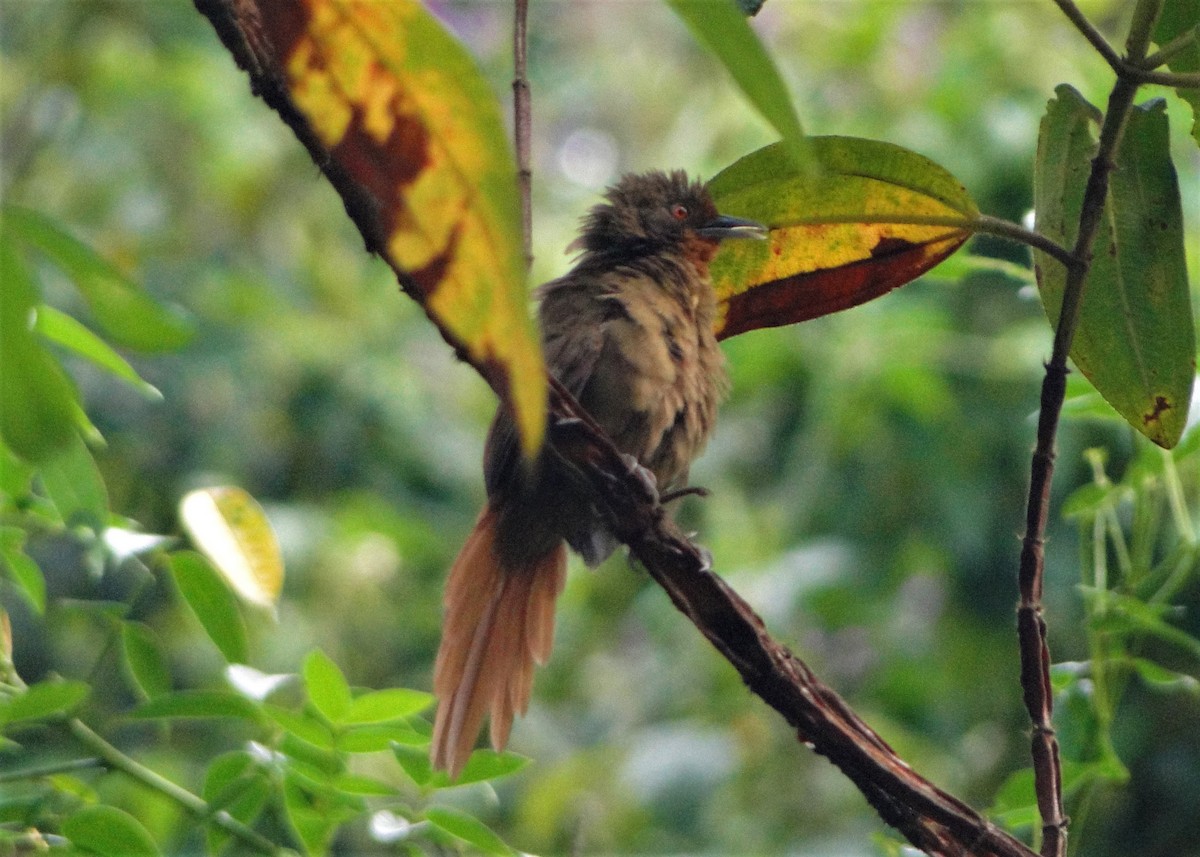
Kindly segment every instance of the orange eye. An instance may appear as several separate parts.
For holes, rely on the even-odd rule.
[[[671,208],[671,213],[674,218],[680,221],[684,220],[688,217],[689,213],[688,209],[683,204],[676,204]]]

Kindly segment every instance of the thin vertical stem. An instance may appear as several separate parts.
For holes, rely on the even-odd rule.
[[[1042,821],[1042,857],[1064,857],[1066,850],[1068,820],[1063,809],[1060,754],[1052,722],[1053,702],[1050,678],[1050,658],[1042,601],[1044,582],[1044,543],[1055,455],[1056,436],[1066,389],[1067,361],[1077,324],[1094,245],[1104,214],[1110,176],[1138,86],[1137,80],[1121,74],[1128,63],[1124,59],[1113,63],[1113,51],[1070,0],[1055,0],[1056,4],[1106,58],[1118,73],[1109,101],[1083,199],[1076,243],[1072,250],[1052,352],[1043,381],[1035,451],[1032,458],[1025,533],[1020,558],[1018,624],[1023,695],[1032,726],[1031,744],[1037,801]],[[1158,0],[1140,0],[1127,42],[1128,62],[1137,63],[1144,57],[1151,26],[1160,6]]]
[[[527,24],[528,0],[514,0],[514,79],[512,84],[514,97],[514,136],[518,171],[517,176],[521,205],[521,224],[524,256],[527,272],[532,265],[532,220],[531,187],[532,180],[531,157],[531,111],[530,88],[527,76]]]

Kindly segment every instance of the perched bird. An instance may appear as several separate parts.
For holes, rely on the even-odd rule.
[[[653,475],[661,491],[685,484],[689,466],[708,440],[727,381],[713,329],[715,302],[708,266],[723,238],[767,236],[758,223],[720,215],[704,186],[678,171],[624,176],[583,221],[581,236],[570,247],[583,253],[569,273],[540,287],[540,328],[548,367],[617,445]],[[617,545],[561,460],[545,447],[533,463],[522,460],[510,414],[501,406],[489,434],[483,461],[488,502],[452,568],[446,588],[443,635],[435,666],[434,689],[439,701],[431,752],[432,764],[457,776],[469,755],[486,713],[490,713],[490,742],[499,750],[506,744],[514,714],[526,712],[535,664],[545,663],[552,645],[555,601],[565,582],[567,544],[592,567],[602,562]]]

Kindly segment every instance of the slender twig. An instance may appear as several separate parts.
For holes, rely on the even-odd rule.
[[[521,205],[521,222],[523,249],[527,271],[531,268],[533,260],[532,249],[532,214],[531,123],[531,108],[530,89],[527,73],[527,22],[528,0],[515,0],[513,37],[514,59],[513,101],[515,147],[518,171],[517,176]]]
[[[90,758],[73,759],[55,763],[9,771],[0,772],[0,783],[30,780],[98,767],[103,763],[99,758]]]
[[[1016,223],[992,216],[980,214],[972,221],[975,231],[992,235],[1025,244],[1045,252],[1069,268],[1077,264],[1077,260],[1069,250],[1041,233],[1026,228]]]
[[[1145,51],[1162,6],[1159,0],[1140,4],[1136,7],[1127,42],[1127,56],[1122,57],[1071,0],[1053,0],[1063,13],[1100,54],[1119,77],[1140,84],[1150,84],[1181,88],[1200,88],[1200,72],[1160,72],[1155,69],[1180,50],[1184,49],[1196,39],[1195,29],[1182,34],[1158,52],[1147,58]],[[1143,47],[1137,51],[1131,50],[1131,46],[1139,44]]]
[[[66,725],[77,740],[98,756],[104,763],[170,799],[196,818],[208,821],[235,837],[247,846],[261,853],[271,855],[283,855],[288,851],[245,825],[223,810],[214,811],[203,799],[134,760],[109,743],[79,719],[69,719]]]
[[[1142,69],[1149,70],[1159,68],[1180,52],[1195,44],[1200,33],[1200,28],[1194,27],[1177,36],[1158,50],[1148,56],[1139,64]]]
[[[1122,74],[1140,84],[1151,84],[1186,89],[1195,89],[1200,88],[1200,72],[1186,72],[1174,73],[1149,70],[1131,64],[1123,66]]]
[[[1083,199],[1076,242],[1070,253],[1076,262],[1068,267],[1051,357],[1043,381],[1035,452],[1032,458],[1025,533],[1020,556],[1018,625],[1024,700],[1032,725],[1031,745],[1037,802],[1042,820],[1042,857],[1064,857],[1066,846],[1068,820],[1063,809],[1059,750],[1052,723],[1053,701],[1049,670],[1050,658],[1042,602],[1044,579],[1044,542],[1054,464],[1057,429],[1065,394],[1067,361],[1077,324],[1092,253],[1104,211],[1110,175],[1139,83],[1122,72],[1128,63],[1120,58],[1113,62],[1114,51],[1069,0],[1054,0],[1118,73],[1109,101]],[[1130,64],[1143,59],[1159,0],[1142,0],[1136,7],[1127,45]]]
[[[1076,264],[1076,260],[1069,249],[1064,247],[1045,235],[1026,228],[1017,223],[988,215],[979,214],[972,216],[897,214],[871,215],[857,213],[853,214],[790,219],[785,223],[773,224],[775,226],[823,225],[844,223],[859,224],[879,224],[933,226],[943,226],[976,233],[985,233],[1030,246],[1043,251],[1068,267]]]
[[[1086,17],[1072,0],[1053,0],[1063,13],[1115,71],[1119,73],[1125,61],[1100,32]]]

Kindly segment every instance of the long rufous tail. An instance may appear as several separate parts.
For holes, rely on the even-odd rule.
[[[431,763],[456,778],[469,756],[486,713],[490,712],[490,743],[498,750],[505,746],[515,713],[525,714],[530,696],[534,666],[546,662],[553,643],[555,603],[566,578],[566,550],[565,543],[523,567],[504,567],[496,551],[498,512],[488,505],[451,568],[444,597],[445,614],[442,638],[435,665],[434,691],[439,700],[431,748]]]

